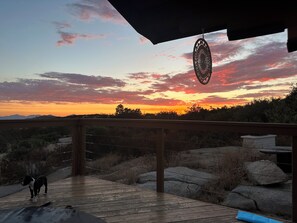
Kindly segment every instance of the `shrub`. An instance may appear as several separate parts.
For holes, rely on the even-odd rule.
[[[115,153],[110,153],[106,155],[105,156],[98,159],[89,163],[90,168],[101,172],[103,171],[106,171],[111,170],[109,169],[119,163],[122,159],[122,158],[119,154]]]
[[[223,201],[228,191],[230,191],[240,184],[246,181],[246,172],[244,168],[244,162],[250,162],[262,159],[267,157],[267,155],[261,153],[256,150],[250,149],[246,149],[242,148],[241,150],[229,152],[226,152],[221,159],[219,159],[213,171],[215,175],[217,175],[219,179],[215,182],[212,182],[208,184],[203,186],[201,195],[196,196],[201,200],[215,203],[219,203]]]

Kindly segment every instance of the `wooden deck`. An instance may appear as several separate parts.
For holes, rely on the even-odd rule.
[[[95,177],[87,176],[81,176],[64,179],[50,184],[48,194],[45,196],[41,194],[37,202],[33,203],[29,200],[29,188],[6,197],[0,198],[0,209],[7,209],[31,206],[39,206],[51,200],[53,207],[65,207],[69,205],[76,209],[93,215],[101,218],[108,222],[131,222],[135,223],[152,222],[156,222],[160,223],[167,222],[181,222],[185,223],[192,222],[210,223],[217,222],[225,223],[240,222],[235,219],[238,210],[230,208],[172,195],[159,193],[134,186],[130,186],[99,179]]]

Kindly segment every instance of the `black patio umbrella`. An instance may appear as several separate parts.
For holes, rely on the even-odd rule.
[[[288,36],[287,47],[289,52],[297,50],[297,17],[295,1],[269,1],[271,2],[259,1],[255,2],[251,1],[222,1],[182,0],[151,0],[147,1],[131,0],[108,0],[115,8],[130,24],[135,30],[148,39],[154,44],[209,32],[212,32],[226,29],[229,40],[234,40],[276,33],[288,29]]]
[[[70,206],[64,208],[58,207],[51,207],[51,201],[41,206],[32,206],[21,208],[12,209],[4,210],[0,210],[0,223],[29,223],[27,222],[34,223],[107,223],[101,219],[87,213],[75,209]]]

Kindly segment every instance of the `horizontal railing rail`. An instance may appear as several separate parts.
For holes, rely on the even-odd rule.
[[[270,123],[237,122],[211,121],[175,120],[162,120],[154,119],[150,120],[146,119],[112,119],[108,118],[104,119],[96,119],[84,118],[86,119],[81,119],[83,124],[87,126],[109,126],[128,127],[151,128],[175,129],[192,130],[198,131],[225,132],[225,131],[232,132],[248,133],[255,134],[270,134],[291,135],[289,136],[297,135],[297,124]]]
[[[292,212],[292,218],[293,222],[297,222],[297,124],[273,123],[230,122],[218,121],[174,120],[164,120],[132,119],[95,118],[94,118],[56,118],[52,119],[37,119],[15,120],[0,120],[0,130],[4,129],[15,128],[48,127],[59,126],[70,127],[72,134],[72,175],[81,175],[85,173],[86,157],[86,127],[98,126],[115,127],[151,128],[157,131],[156,143],[157,169],[157,192],[164,192],[164,130],[181,130],[202,131],[223,133],[228,132],[232,132],[248,134],[273,134],[291,136],[292,138],[292,201],[293,205]]]
[[[224,131],[257,134],[276,134],[293,136],[297,134],[297,124],[271,123],[245,122],[236,122],[212,121],[179,120],[139,119],[124,119],[102,118],[83,118],[79,119],[73,118],[58,118],[54,119],[35,119],[13,120],[0,120],[0,129],[11,128],[45,127],[58,126],[75,126],[78,122],[80,125],[91,126],[108,126],[125,127],[146,128],[161,129],[159,128],[168,129],[178,129],[202,131],[220,132]]]

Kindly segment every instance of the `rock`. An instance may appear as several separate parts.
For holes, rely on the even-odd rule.
[[[177,181],[165,181],[164,184],[164,192],[176,195],[185,197],[192,198],[196,197],[200,192],[201,186],[195,184],[191,184]],[[156,191],[156,182],[155,182],[150,181],[143,184],[139,184],[140,187],[150,189]]]
[[[49,183],[54,182],[58,180],[67,178],[71,176],[71,171],[72,171],[71,167],[63,167],[65,168],[58,169],[54,172],[48,175],[47,178]]]
[[[285,182],[286,181],[288,180],[288,176],[274,163],[268,160],[262,160],[258,161],[247,163],[245,165],[249,180],[255,184],[256,185],[267,185]]]
[[[164,180],[167,181],[177,181],[189,183],[194,184],[203,185],[209,181],[217,179],[213,174],[208,173],[200,171],[198,171],[185,167],[169,167],[171,168],[166,168],[164,171]],[[149,172],[144,174],[140,174],[138,182],[140,183],[144,183],[150,181],[156,181],[156,171],[152,171],[154,172]]]
[[[172,167],[164,170],[164,192],[186,197],[194,197],[198,195],[202,186],[212,181],[217,180],[217,177],[211,174],[205,172],[193,170],[186,167]],[[156,190],[156,172],[154,171],[139,175],[138,184],[141,187],[147,188],[149,189]]]
[[[241,186],[243,185],[237,187],[229,193],[223,204],[231,207],[248,210],[258,210],[264,212],[275,214],[280,214],[284,215],[291,216],[292,204],[292,196],[291,191],[274,188],[270,188],[259,186]]]
[[[246,197],[242,195],[235,192],[230,192],[232,193],[229,193],[226,199],[223,204],[228,206],[231,207],[239,208],[252,211],[253,210],[257,210],[257,206],[256,202],[248,197]]]
[[[27,186],[26,188],[24,187],[20,184],[16,184],[12,185],[1,185],[0,188],[0,198],[3,197],[7,196],[14,193],[18,192],[24,189],[27,189]]]

